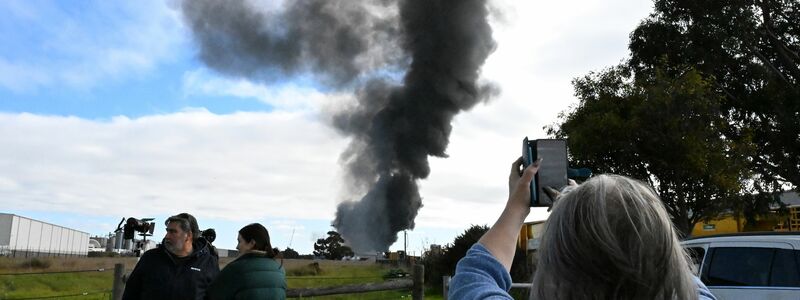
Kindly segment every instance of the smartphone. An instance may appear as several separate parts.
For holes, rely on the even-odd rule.
[[[530,206],[541,206],[548,207],[552,205],[554,200],[549,197],[543,189],[545,187],[550,187],[554,189],[559,190],[568,184],[568,179],[567,175],[568,167],[566,145],[566,140],[560,139],[545,139],[529,140],[526,136],[523,142],[523,165],[526,167],[537,160],[540,156],[543,158],[538,171],[531,183],[531,202]]]

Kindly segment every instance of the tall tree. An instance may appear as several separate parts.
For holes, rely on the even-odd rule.
[[[441,286],[443,276],[447,275],[452,276],[455,272],[455,268],[459,260],[465,256],[467,251],[490,229],[485,225],[472,225],[455,238],[453,242],[444,246],[441,252],[437,253],[429,252],[422,260],[425,270],[425,283],[437,289]]]
[[[721,135],[728,127],[721,105],[721,98],[714,92],[712,83],[706,80],[701,73],[691,67],[684,67],[673,76],[657,68],[648,82],[634,78],[631,68],[621,65],[601,72],[591,74],[573,81],[580,103],[570,111],[563,113],[561,126],[549,128],[550,134],[568,139],[573,163],[593,167],[597,173],[607,172],[627,175],[648,182],[660,196],[678,229],[687,236],[697,221],[715,216],[727,206],[726,200],[741,189],[740,181],[748,175],[743,160],[737,158],[750,149]]]
[[[313,252],[315,256],[321,256],[333,260],[339,260],[346,256],[353,256],[354,254],[350,247],[344,245],[345,241],[337,231],[329,231],[327,237],[318,239],[314,246],[314,250]]]
[[[756,147],[749,159],[752,169],[761,175],[756,180],[763,182],[760,186],[774,188],[786,183],[800,187],[800,54],[800,1],[794,0],[655,0],[654,12],[638,26],[631,36],[629,65],[639,80],[652,81],[658,69],[664,70],[668,76],[675,77],[685,65],[693,66],[705,75],[715,93],[722,97],[721,108],[730,125],[723,133],[729,139],[751,142]]]

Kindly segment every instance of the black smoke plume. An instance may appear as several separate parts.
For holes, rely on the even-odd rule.
[[[200,57],[208,66],[225,74],[272,83],[284,77],[310,74],[324,84],[336,88],[355,88],[358,103],[337,113],[333,119],[333,125],[352,140],[342,159],[354,199],[347,199],[339,205],[333,225],[356,251],[384,251],[395,242],[399,231],[414,228],[414,220],[422,204],[416,181],[430,175],[428,156],[445,157],[453,116],[496,94],[494,85],[478,83],[480,68],[495,46],[487,20],[488,10],[485,0],[410,0],[388,1],[344,0],[308,0],[286,1],[280,10],[265,11],[246,1],[186,0],[181,7],[200,48]],[[402,80],[392,80],[390,75],[398,70],[406,70]]]
[[[281,3],[281,8],[269,10],[256,4],[254,0],[185,0],[181,6],[183,15],[188,24],[199,47],[199,58],[209,67],[227,75],[270,83],[276,82],[299,75],[310,74],[327,85],[335,87],[345,86],[363,73],[396,61],[400,54],[396,49],[397,25],[391,12],[390,1],[334,0],[287,0]]]

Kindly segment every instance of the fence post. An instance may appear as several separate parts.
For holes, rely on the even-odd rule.
[[[124,264],[120,263],[116,263],[114,269],[114,277],[112,293],[112,300],[121,300],[123,293],[125,285],[123,281],[123,277],[125,273],[125,269]]]
[[[415,300],[424,300],[424,266],[420,264],[414,264],[413,276],[412,299]]]
[[[449,286],[449,285],[451,278],[450,276],[443,276],[442,286],[443,292],[443,298],[444,300],[448,300]]]

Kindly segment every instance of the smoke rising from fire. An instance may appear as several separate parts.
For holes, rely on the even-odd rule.
[[[269,83],[278,82],[294,76],[310,74],[316,79],[329,86],[336,87],[344,86],[363,73],[395,62],[400,55],[394,43],[397,32],[397,25],[388,1],[316,0],[292,0],[284,2],[281,10],[269,10],[247,0],[214,1],[210,0],[186,0],[181,5],[184,18],[187,22],[199,47],[199,57],[209,67],[224,74]]]
[[[193,0],[183,2],[182,10],[200,48],[200,59],[210,67],[224,74],[270,83],[282,80],[286,77],[310,75],[327,86],[339,89],[355,88],[357,103],[338,112],[333,118],[333,126],[353,140],[341,157],[347,174],[348,189],[354,199],[345,199],[338,207],[333,224],[356,251],[385,251],[397,240],[398,231],[415,228],[414,220],[422,203],[416,181],[430,175],[428,156],[445,157],[453,116],[496,94],[497,90],[493,85],[478,82],[480,68],[495,46],[487,19],[488,11],[485,0],[403,0],[397,1],[337,0],[307,0],[285,1],[281,10],[266,11],[244,0],[230,1]],[[401,82],[377,74],[397,71],[406,71]]]

